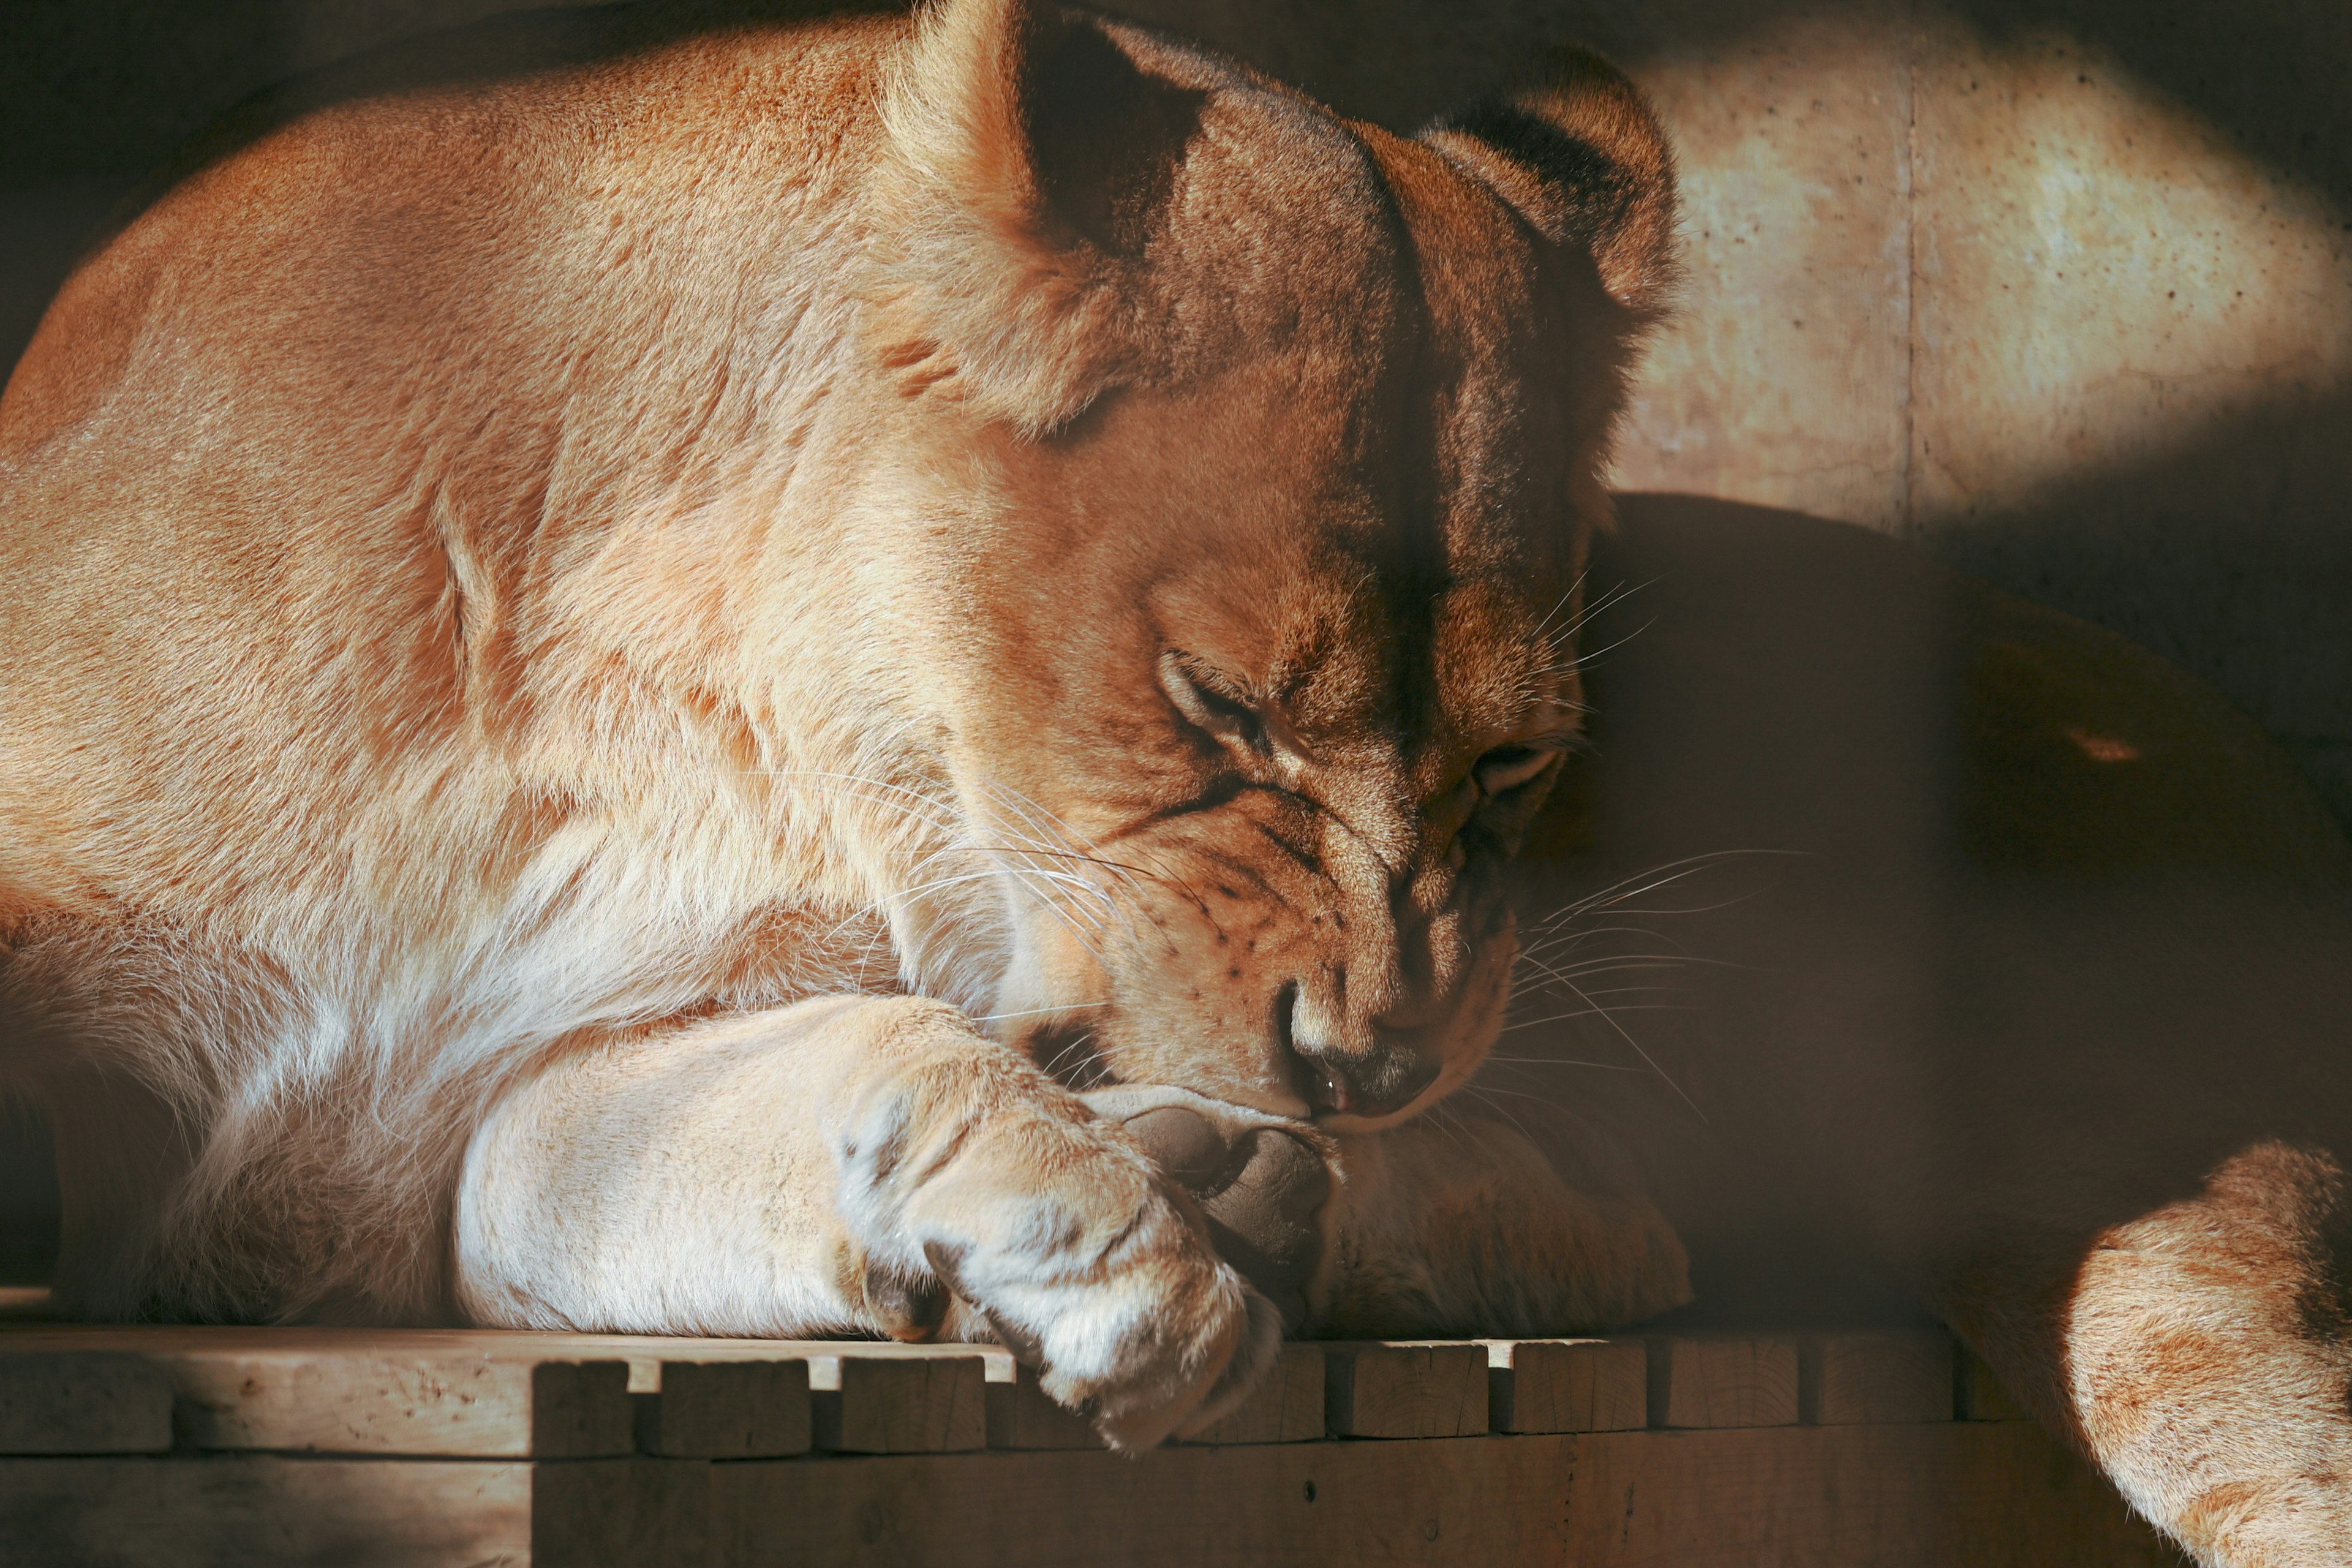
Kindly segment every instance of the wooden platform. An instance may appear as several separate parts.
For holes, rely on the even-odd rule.
[[[1201,1442],[1117,1458],[995,1348],[462,1332],[68,1327],[0,1325],[0,1564],[6,1568],[505,1565],[1136,1565],[1140,1568],[1366,1564],[1771,1565],[2178,1564],[2097,1477],[2008,1405],[1996,1384],[1938,1333],[1723,1335],[1598,1341],[1294,1344],[1262,1394]]]

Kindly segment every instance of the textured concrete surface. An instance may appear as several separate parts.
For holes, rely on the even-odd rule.
[[[1685,167],[1690,277],[1684,314],[1658,341],[1620,460],[1622,482],[1785,506],[1907,535],[2007,587],[2111,626],[2212,679],[2284,740],[2346,816],[2352,816],[2352,8],[2336,0],[1130,0],[1127,11],[1218,45],[1355,114],[1403,129],[1507,79],[1545,43],[1580,40],[1611,52],[1653,91],[1676,133]],[[0,359],[12,358],[82,231],[134,177],[206,116],[267,80],[383,39],[514,6],[499,0],[0,0]]]
[[[1682,490],[1759,502],[1887,527],[1904,517],[1911,290],[1908,275],[1910,83],[1900,34],[1875,26],[1806,22],[1690,50],[1644,71],[1684,153],[1688,274],[1684,313],[1656,342],[1622,449],[1618,476],[1627,488]]]

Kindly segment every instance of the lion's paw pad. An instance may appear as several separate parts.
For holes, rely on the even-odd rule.
[[[1322,1237],[1316,1219],[1333,1191],[1332,1175],[1321,1153],[1304,1138],[1281,1127],[1228,1120],[1195,1104],[1164,1104],[1126,1118],[1124,1126],[1166,1174],[1191,1192],[1208,1219],[1214,1249],[1281,1311],[1286,1329],[1295,1331],[1306,1319],[1306,1290],[1321,1259]]]

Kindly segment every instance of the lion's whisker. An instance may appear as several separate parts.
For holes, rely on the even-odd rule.
[[[1553,1023],[1588,1016],[1598,1016],[1613,1022],[1613,1015],[1632,1011],[1669,1011],[1697,1012],[1706,1010],[1696,1005],[1670,1004],[1630,1004],[1577,1009],[1539,1018],[1522,1020],[1506,1025],[1497,1034],[1506,1034]],[[1643,1052],[1644,1061],[1664,1079],[1666,1075]],[[1628,1035],[1627,1041],[1640,1050],[1640,1047]],[[1680,1093],[1679,1088],[1668,1078],[1667,1082]]]
[[[1493,1099],[1494,1095],[1513,1092],[1496,1089],[1491,1086],[1473,1085],[1465,1085],[1465,1091],[1486,1101],[1494,1111],[1504,1118],[1529,1143],[1538,1142],[1529,1131],[1509,1109]],[[1534,1095],[1523,1095],[1519,1098],[1527,1098],[1549,1107],[1552,1103]]]
[[[1109,1006],[1110,1001],[1089,1001],[974,1016],[971,1021],[977,1023],[990,1023],[1027,1016],[1059,1014],[1065,1012]]]
[[[1507,1057],[1489,1055],[1485,1062],[1514,1067],[1544,1066],[1573,1067],[1641,1074],[1647,1070],[1635,1065],[1604,1063],[1571,1058]]]
[[[1644,1063],[1649,1063],[1649,1068],[1668,1089],[1673,1089],[1675,1096],[1691,1108],[1691,1114],[1704,1121],[1707,1121],[1707,1113],[1698,1109],[1698,1101],[1690,1096],[1666,1069],[1658,1065],[1658,1059],[1642,1047],[1642,1041],[1635,1039],[1616,1018],[1616,1013],[1638,1011],[1676,1011],[1683,1014],[1695,1008],[1680,1008],[1665,1002],[1658,1002],[1658,1004],[1633,1004],[1624,1008],[1607,1008],[1603,1006],[1593,1006],[1589,1010],[1600,1016],[1600,1019],[1618,1033],[1618,1037],[1633,1047]],[[1531,1023],[1511,1026],[1527,1031],[1537,1023],[1556,1023],[1549,1018],[1539,1018]],[[1590,996],[1584,996],[1582,992],[1578,992],[1572,983],[1569,983],[1569,989],[1577,996],[1583,996],[1585,1002],[1590,1002]]]

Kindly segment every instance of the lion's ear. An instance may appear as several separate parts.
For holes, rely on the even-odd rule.
[[[1602,58],[1580,48],[1553,50],[1538,78],[1517,90],[1486,98],[1436,120],[1421,137],[1496,190],[1553,242],[1588,250],[1609,293],[1640,321],[1663,314],[1679,276],[1675,241],[1676,193],[1673,152],[1650,106],[1638,89]]]
[[[1036,435],[1064,424],[1108,386],[1141,369],[1150,351],[1137,327],[1143,255],[1175,182],[1203,96],[1145,72],[1101,26],[1037,0],[940,0],[924,13],[891,80],[883,108],[896,162],[885,191],[875,294],[885,353],[917,389],[946,383],[982,413]]]

